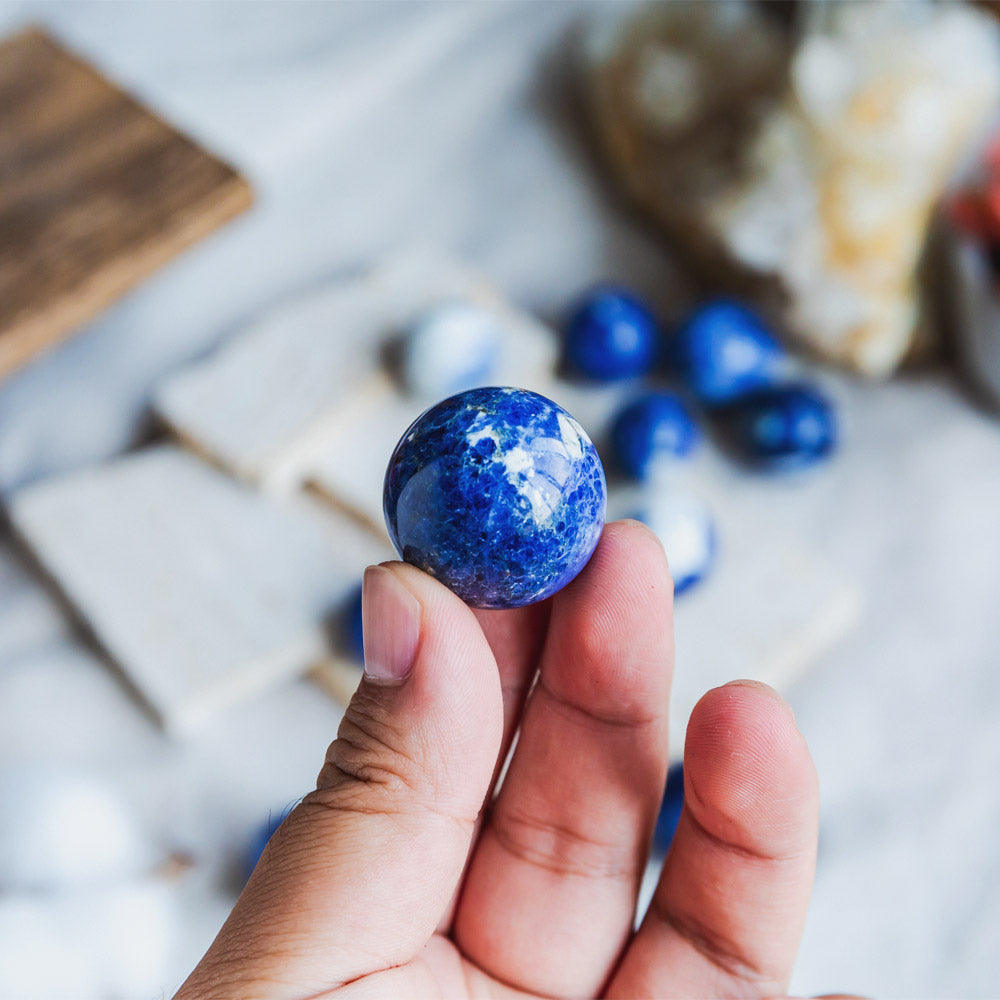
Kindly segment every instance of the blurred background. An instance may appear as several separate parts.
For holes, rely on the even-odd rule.
[[[821,774],[822,818],[816,887],[792,993],[995,996],[1000,914],[1000,530],[1000,317],[997,276],[1000,208],[1000,34],[989,5],[913,3],[642,4],[557,2],[107,3],[0,0],[0,812],[0,996],[148,998],[173,993],[222,924],[268,831],[312,785],[358,673],[356,592],[364,564],[391,556],[380,515],[381,476],[395,440],[426,404],[464,384],[512,381],[553,395],[591,431],[609,470],[611,515],[641,515],[661,534],[679,585],[674,757],[680,763],[685,715],[703,690],[732,677],[755,676],[777,685],[793,707]]]

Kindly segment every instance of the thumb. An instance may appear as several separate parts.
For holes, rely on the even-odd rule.
[[[462,872],[476,819],[489,787],[501,740],[502,702],[498,670],[490,648],[471,610],[439,582],[409,565],[389,563],[366,570],[363,599],[365,674],[330,748],[315,791],[306,796],[275,833],[224,927],[177,997],[222,996],[309,997],[366,974],[412,960],[428,941],[452,896]]]

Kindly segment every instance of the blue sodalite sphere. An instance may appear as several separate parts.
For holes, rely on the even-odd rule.
[[[406,385],[415,394],[434,399],[488,383],[499,360],[502,335],[496,316],[479,303],[462,300],[447,300],[421,313],[414,319],[406,333],[403,357],[403,374]]]
[[[641,480],[647,479],[660,461],[688,457],[701,439],[698,428],[684,404],[676,395],[666,392],[653,392],[645,395],[625,406],[612,421],[611,440],[616,461],[623,472],[632,477]]]
[[[391,539],[401,557],[438,578],[470,605],[485,608],[510,608],[530,604],[550,596],[574,578],[590,558],[603,528],[606,502],[605,476],[597,452],[584,430],[565,410],[541,395],[523,389],[490,387],[473,389],[444,400],[421,415],[403,435],[390,460],[384,483],[384,511]]]
[[[678,597],[691,589],[708,575],[715,561],[717,541],[714,519],[708,506],[694,495],[674,490],[663,490],[651,494],[642,508],[635,512],[635,518],[647,524],[659,538],[664,548],[674,583],[674,596]]]
[[[748,461],[777,471],[809,465],[827,458],[835,450],[837,442],[836,420],[833,405],[824,394],[812,386],[800,384],[779,387],[755,393],[736,403],[727,413],[727,420],[734,448]]]
[[[691,391],[707,406],[726,404],[748,393],[773,385],[781,378],[785,365],[785,354],[774,337],[755,314],[740,304],[726,300],[717,300],[698,309],[681,327],[674,338],[672,353],[674,364]]]
[[[598,381],[611,381],[646,374],[658,358],[658,331],[656,321],[645,305],[634,296],[620,288],[602,287],[588,293],[571,316],[566,332],[566,360],[572,371]]]

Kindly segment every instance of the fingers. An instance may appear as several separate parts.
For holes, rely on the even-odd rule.
[[[705,694],[691,715],[685,750],[685,805],[650,909],[609,988],[610,996],[784,996],[806,914],[815,864],[819,789],[810,754],[787,706],[766,686],[750,682],[736,682]]]
[[[498,665],[503,696],[504,718],[503,735],[497,769],[501,767],[516,731],[527,695],[534,679],[547,630],[552,601],[544,602],[512,610],[474,610],[475,615],[488,641]]]
[[[473,610],[497,662],[503,698],[503,727],[501,743],[487,797],[488,801],[501,772],[517,728],[525,700],[534,678],[549,619],[550,601],[508,610]],[[457,892],[438,924],[437,931],[442,934],[450,933],[458,897]],[[472,843],[475,843],[479,825],[478,820]]]
[[[408,565],[389,564],[366,571],[364,605],[366,675],[347,710],[335,742],[331,746],[315,792],[306,797],[276,832],[235,908],[203,962],[179,996],[258,996],[265,982],[268,997],[314,995],[361,976],[410,961],[419,954],[444,911],[461,874],[477,814],[489,786],[501,738],[501,692],[495,660],[472,612],[440,583]]]
[[[668,691],[672,664],[672,589],[662,548],[649,530],[633,521],[608,525],[594,555],[582,574],[554,599],[537,683],[528,700],[511,765],[473,854],[452,931],[463,953],[490,974],[519,989],[550,995],[592,996],[602,987],[631,931],[636,899],[666,772]]]

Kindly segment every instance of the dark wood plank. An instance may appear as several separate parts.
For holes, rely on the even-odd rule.
[[[172,257],[248,207],[252,199],[250,185],[233,168],[205,151],[38,29],[29,29],[0,44],[0,378],[62,339]]]

